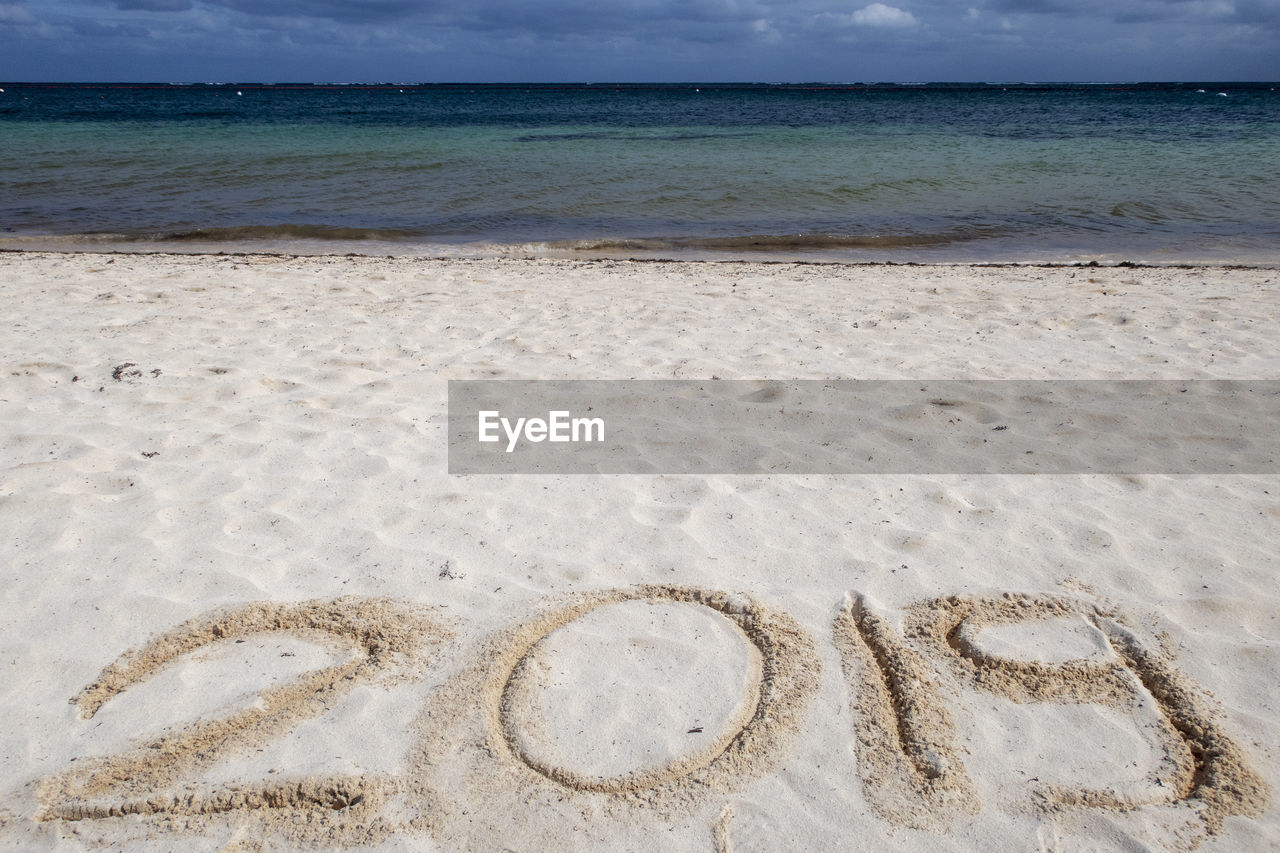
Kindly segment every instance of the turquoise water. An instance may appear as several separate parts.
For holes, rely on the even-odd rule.
[[[316,87],[194,86],[146,88],[6,86],[1,98],[0,245],[26,245],[35,237],[63,245],[354,246],[420,251],[807,255],[879,259],[998,258],[1077,253],[1169,258],[1280,255],[1280,96],[1267,84],[1202,84],[1119,87],[789,87],[749,86],[556,87],[446,86]]]

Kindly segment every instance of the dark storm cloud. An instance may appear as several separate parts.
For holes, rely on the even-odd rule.
[[[1149,23],[1214,19],[1270,25],[1280,22],[1280,0],[972,0],[968,3],[945,0],[903,0],[899,2],[808,0],[781,3],[776,0],[616,0],[555,0],[533,3],[523,0],[194,0],[113,0],[120,11],[182,12],[192,8],[225,9],[248,17],[276,20],[324,20],[344,23],[377,25],[397,22],[480,32],[519,30],[531,33],[625,31],[640,24],[661,23],[677,38],[683,27],[722,23],[739,24],[761,21],[793,31],[811,30],[816,22],[829,26],[842,19],[853,23],[912,19],[924,25],[959,33],[967,12],[1009,16],[1025,15],[1098,22]]]
[[[429,11],[433,4],[410,0],[311,0],[206,0],[207,5],[224,7],[249,15],[278,18],[315,18],[354,23],[377,23],[402,19],[423,11]]]
[[[171,12],[184,11],[192,8],[192,0],[117,0],[115,7],[121,10],[135,10],[159,12]]]
[[[625,30],[638,24],[661,22],[672,26],[743,22],[767,14],[772,4],[731,0],[696,0],[680,3],[669,0],[624,0],[602,3],[597,0],[555,0],[534,4],[523,0],[490,0],[481,3],[458,0],[364,0],[355,3],[341,0],[203,0],[206,6],[222,7],[251,16],[269,18],[323,19],[348,23],[376,24],[397,21],[416,21],[428,25],[480,31],[521,30],[537,33],[587,32]],[[122,0],[122,2],[182,2],[186,0]]]
[[[923,80],[1274,79],[1280,76],[1280,0],[843,0],[541,0],[44,0],[40,3],[0,0],[0,77],[50,78],[74,73],[81,79],[147,74],[160,79],[651,80]]]
[[[991,0],[991,2],[973,4],[976,8],[993,12],[1009,14],[1064,14],[1069,15],[1092,14],[1091,9],[1103,5],[1089,2],[1060,2],[1060,0]]]
[[[75,21],[71,26],[72,31],[79,36],[95,39],[108,38],[145,38],[149,33],[146,27],[130,24],[105,23],[89,20]]]
[[[845,24],[873,26],[879,23],[914,22],[942,31],[961,33],[965,10],[1001,16],[1037,16],[1051,26],[1053,20],[1125,24],[1231,22],[1276,27],[1280,22],[1280,0],[977,0],[965,6],[946,0],[835,3],[828,0],[801,0],[789,3],[766,0],[616,0],[552,0],[535,4],[523,0],[396,0],[202,0],[208,6],[220,6],[250,16],[284,19],[317,19],[356,24],[413,23],[472,32],[519,31],[532,34],[599,33],[625,33],[657,23],[673,38],[710,24],[744,25],[756,22],[776,33],[811,33]],[[118,0],[132,8],[175,9],[188,7],[191,0]]]
[[[1117,23],[1168,23],[1201,21],[1214,19],[1244,23],[1274,25],[1280,22],[1280,0],[1123,0],[1119,2],[1105,2],[1101,0],[1082,0],[1075,2],[1060,0],[988,0],[974,3],[974,7],[989,12],[1008,15],[1054,15],[1069,19],[1087,19]]]

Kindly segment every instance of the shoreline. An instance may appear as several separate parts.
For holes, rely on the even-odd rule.
[[[533,254],[478,252],[471,254],[445,254],[409,251],[397,253],[387,251],[390,247],[352,251],[352,247],[303,251],[296,248],[247,247],[220,249],[147,246],[136,248],[77,247],[73,248],[35,248],[7,246],[0,243],[0,256],[37,256],[41,255],[139,257],[256,257],[303,260],[310,258],[363,258],[375,260],[424,261],[441,263],[494,261],[665,264],[758,264],[768,266],[893,267],[948,267],[1070,269],[1087,268],[1264,270],[1280,268],[1280,255],[1272,259],[1210,259],[1195,257],[1164,260],[1140,259],[1119,256],[1049,259],[1027,256],[987,259],[926,259],[795,257],[778,251],[718,256],[608,253],[580,251]]]

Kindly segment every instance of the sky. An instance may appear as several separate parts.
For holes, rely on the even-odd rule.
[[[1280,80],[1280,0],[897,0],[841,3],[830,0],[28,0],[0,0],[0,81],[286,82],[291,81],[478,82],[751,81],[755,82],[1114,81]]]

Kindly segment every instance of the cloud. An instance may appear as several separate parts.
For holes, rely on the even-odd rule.
[[[192,7],[192,0],[116,0],[116,8],[123,10],[135,10],[161,12],[167,12],[186,11]]]
[[[991,0],[985,4],[986,8],[999,13],[1026,14],[1059,14],[1069,16],[1089,17],[1097,15],[1102,11],[1096,2],[1075,2],[1071,0]],[[1115,7],[1142,5],[1142,2],[1131,1],[1127,3],[1117,3]]]
[[[862,8],[852,13],[852,21],[856,24],[862,26],[896,28],[915,26],[919,22],[911,12],[877,2]]]
[[[222,6],[245,14],[266,17],[324,18],[344,22],[380,22],[404,18],[421,9],[425,5],[414,0],[208,0],[208,5]]]
[[[328,20],[344,24],[375,25],[402,23],[407,26],[454,29],[471,32],[525,32],[533,35],[556,34],[645,33],[643,28],[651,26],[668,35],[678,35],[682,28],[706,26],[729,26],[749,28],[755,20],[769,20],[775,10],[786,10],[791,5],[783,0],[613,0],[604,4],[594,0],[544,0],[535,4],[524,0],[194,0],[195,5],[210,10],[227,10],[255,20],[270,22],[264,26],[287,26],[286,21]],[[96,0],[114,3],[118,8],[168,11],[189,8],[193,0]],[[801,0],[801,5],[826,5],[826,0]]]
[[[106,23],[88,19],[82,19],[72,23],[70,28],[76,35],[96,39],[118,38],[139,39],[145,39],[151,34],[147,28],[136,24],[128,24]]]
[[[985,0],[976,8],[998,14],[1055,16],[1062,20],[1074,20],[1128,24],[1195,24],[1207,21],[1233,21],[1273,26],[1280,24],[1280,0]]]
[[[0,0],[0,57],[8,75],[37,79],[154,79],[677,80],[743,80],[1273,79],[1280,71],[1274,46],[1280,35],[1280,0],[921,0],[608,0],[157,0]],[[39,27],[53,28],[57,39],[39,41]]]
[[[36,19],[25,7],[15,4],[0,4],[0,24],[15,24],[22,25],[35,23]]]

